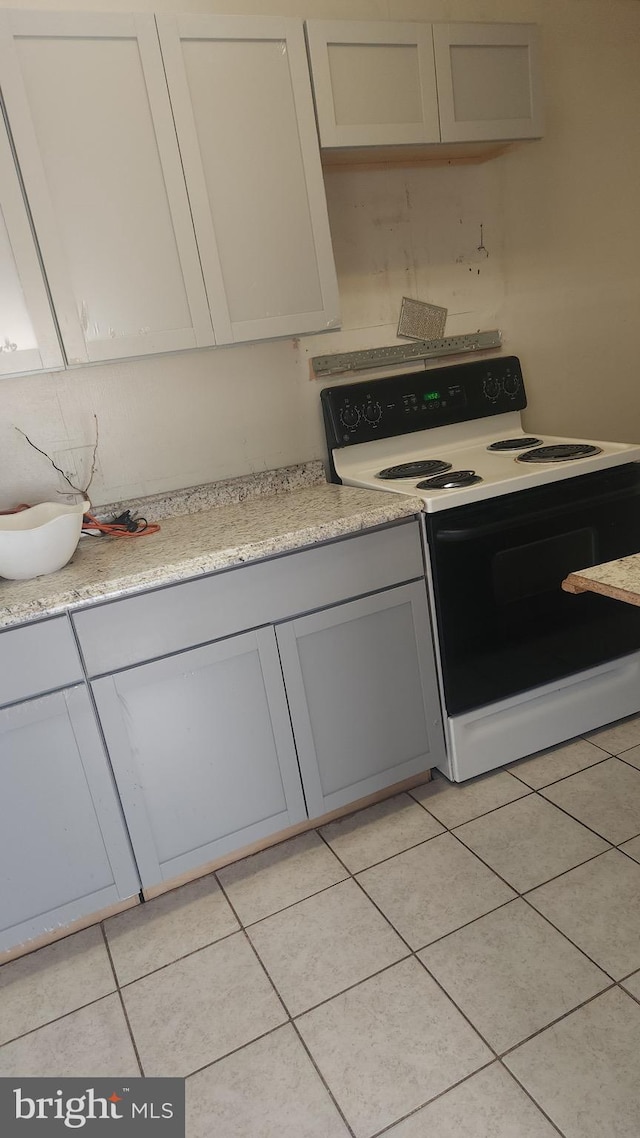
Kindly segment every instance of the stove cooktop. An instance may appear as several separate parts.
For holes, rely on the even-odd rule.
[[[526,394],[519,359],[509,356],[416,371],[357,383],[337,385],[321,392],[326,432],[336,479],[346,484],[419,496],[427,512],[442,510],[640,460],[640,445],[532,435],[524,431],[520,413],[526,406]]]
[[[428,435],[424,432],[399,439],[381,440],[353,450],[346,448],[333,453],[336,471],[341,481],[353,485],[415,495],[423,499],[427,513],[529,488],[626,462],[640,461],[640,447],[614,443],[577,442],[543,436],[534,448],[492,447],[498,440],[495,421],[489,434],[467,438],[455,437],[458,428],[443,428]],[[512,424],[504,441],[513,440],[516,435]],[[429,448],[437,453],[437,457],[429,458]]]

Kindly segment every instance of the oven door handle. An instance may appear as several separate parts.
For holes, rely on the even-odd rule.
[[[438,530],[435,535],[436,541],[446,543],[453,543],[481,539],[485,537],[492,536],[505,531],[505,521],[498,522],[477,526],[471,526],[464,528]],[[528,523],[534,520],[530,514],[526,519]]]
[[[572,501],[533,512],[527,512],[523,515],[514,513],[489,522],[453,528],[449,527],[440,529],[434,527],[433,536],[437,542],[454,543],[480,539],[503,533],[515,525],[535,523],[560,516],[564,513],[571,513],[579,506],[597,507],[609,501],[620,501],[640,497],[640,488],[633,487],[597,495],[579,502]]]

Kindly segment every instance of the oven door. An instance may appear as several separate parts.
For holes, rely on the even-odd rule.
[[[574,595],[561,591],[561,582],[570,572],[640,551],[640,465],[635,463],[427,516],[427,523],[447,713],[452,715],[497,701],[640,649],[640,608],[589,593]]]

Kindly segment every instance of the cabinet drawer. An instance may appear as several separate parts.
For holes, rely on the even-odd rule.
[[[412,520],[381,530],[373,531],[287,555],[109,603],[75,614],[74,619],[89,674],[94,676],[263,625],[422,576],[423,566],[418,522]]]
[[[71,685],[82,680],[82,669],[71,629],[65,616],[0,633],[0,705],[28,698],[43,692]]]

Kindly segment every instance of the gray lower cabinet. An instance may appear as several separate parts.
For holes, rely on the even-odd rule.
[[[435,766],[444,759],[444,741],[424,581],[418,581],[281,624],[276,631],[309,815],[318,816]]]
[[[148,887],[198,867],[226,853],[305,819],[306,813],[274,632],[272,628],[262,628],[119,672],[93,681],[94,693],[143,884]]]
[[[140,884],[114,786],[86,687],[81,685],[0,709],[0,952],[139,893]]]

